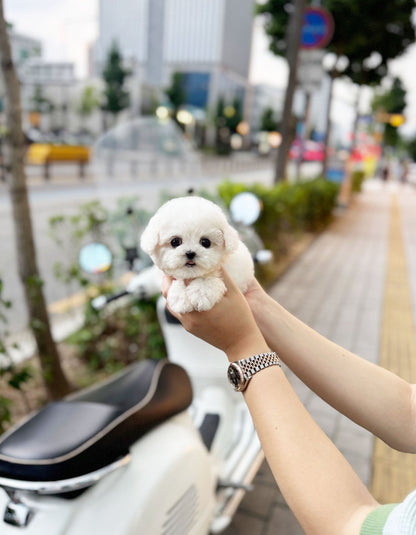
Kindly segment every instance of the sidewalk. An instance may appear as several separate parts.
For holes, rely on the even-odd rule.
[[[318,237],[271,289],[270,294],[291,312],[313,328],[335,342],[369,360],[391,369],[408,380],[416,383],[416,346],[415,337],[416,293],[416,189],[409,186],[383,184],[375,180],[366,183],[364,191],[354,199],[348,210],[338,215],[328,230]],[[285,370],[301,400],[313,417],[344,455],[362,480],[382,503],[401,500],[412,488],[416,488],[416,463],[413,456],[398,454],[325,403],[300,382],[290,371]],[[303,531],[287,506],[265,462],[254,482],[255,490],[246,496],[225,535],[303,535]]]

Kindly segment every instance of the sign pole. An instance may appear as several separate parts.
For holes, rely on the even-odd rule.
[[[309,91],[305,91],[305,101],[303,121],[302,129],[300,133],[299,140],[299,152],[296,164],[296,181],[298,182],[300,179],[300,173],[304,150],[305,150],[305,143],[308,138],[309,126],[310,104],[311,98],[311,94]]]

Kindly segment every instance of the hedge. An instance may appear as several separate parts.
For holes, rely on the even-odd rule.
[[[218,192],[224,203],[228,207],[233,197],[238,193],[245,191],[251,192],[258,196],[262,203],[263,209],[259,219],[255,224],[256,229],[267,247],[273,250],[278,249],[279,239],[283,234],[301,232],[315,232],[321,230],[330,222],[333,210],[336,205],[338,193],[338,184],[320,178],[306,182],[290,184],[286,183],[280,183],[272,187],[256,184],[249,186],[244,184],[225,181],[219,185]]]

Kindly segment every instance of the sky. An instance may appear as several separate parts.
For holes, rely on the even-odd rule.
[[[87,49],[94,41],[98,32],[98,0],[3,0],[6,19],[13,24],[15,31],[41,39],[43,48],[43,57],[47,60],[70,61],[75,63],[77,77],[85,77],[87,70]],[[281,88],[285,88],[288,70],[284,60],[273,55],[268,50],[268,40],[263,31],[261,19],[257,18],[255,24],[250,72],[250,80],[254,83],[264,83]],[[413,45],[402,57],[390,63],[390,71],[393,75],[400,76],[407,92],[407,120],[403,133],[416,132],[416,45]],[[355,99],[355,89],[348,83],[337,83],[335,87],[334,108],[333,113],[336,118],[349,122],[353,117],[352,107]],[[368,109],[369,97],[363,99],[362,112]]]
[[[87,47],[96,39],[98,27],[98,0],[3,0],[5,16],[7,21],[13,24],[15,31],[41,40],[43,49],[43,57],[47,60],[73,61],[76,65],[76,74],[80,77],[85,76],[87,67]]]

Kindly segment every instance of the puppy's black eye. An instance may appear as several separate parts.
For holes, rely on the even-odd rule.
[[[178,237],[174,237],[171,241],[170,243],[173,248],[175,248],[182,244],[182,239]]]
[[[201,238],[200,243],[204,248],[209,248],[211,244],[211,241],[207,238]]]

